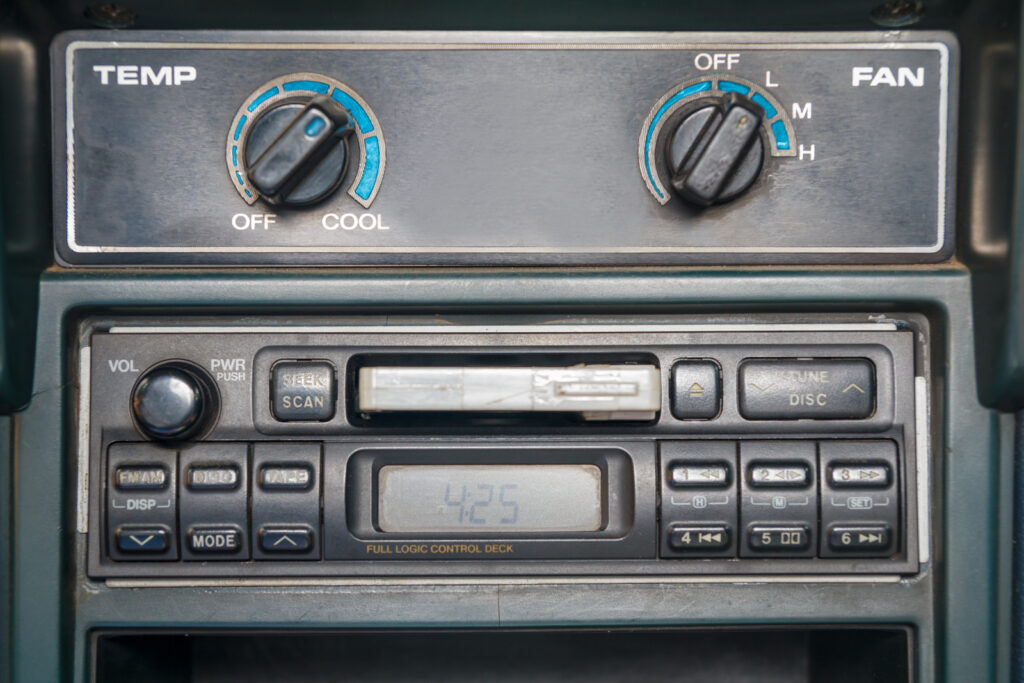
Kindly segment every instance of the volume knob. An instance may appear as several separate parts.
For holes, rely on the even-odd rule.
[[[183,362],[167,362],[146,370],[133,388],[131,402],[132,415],[139,430],[148,437],[160,440],[184,440],[198,435],[212,423],[217,411],[217,394],[211,379],[199,367]]]
[[[725,97],[715,99],[685,116],[667,141],[666,157],[672,174],[671,183],[674,190],[685,199],[701,207],[732,200],[747,190],[759,176],[764,156],[763,144],[758,131],[765,112],[756,104],[734,92]]]

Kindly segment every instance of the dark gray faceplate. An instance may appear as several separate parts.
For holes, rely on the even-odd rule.
[[[186,360],[209,370],[218,388],[221,410],[216,424],[204,438],[206,443],[297,444],[323,452],[323,555],[294,561],[291,555],[273,561],[183,562],[112,561],[103,550],[103,476],[89,476],[89,574],[94,577],[207,576],[547,575],[552,574],[659,576],[697,574],[915,574],[918,570],[918,413],[912,332],[885,321],[858,325],[808,325],[491,326],[427,328],[410,326],[295,326],[254,319],[251,326],[123,325],[82,331],[89,341],[88,363],[79,370],[88,383],[80,427],[88,436],[89,471],[100,473],[110,444],[141,441],[129,415],[131,392],[141,372],[169,358]],[[812,442],[890,441],[901,454],[896,477],[902,488],[900,545],[891,557],[814,559],[703,559],[680,557],[657,559],[658,503],[656,443],[712,439],[734,441],[787,439],[813,448]],[[355,459],[393,458],[433,464],[508,462],[598,462],[597,452],[607,459],[609,495],[627,503],[610,506],[606,530],[591,536],[488,538],[514,545],[514,556],[436,555],[427,551],[380,557],[368,547],[415,545],[423,534],[382,534],[373,530],[372,464],[353,465]],[[354,404],[356,370],[362,357],[428,364],[431,355],[473,364],[482,359],[520,359],[523,364],[643,360],[660,368],[662,409],[653,420],[591,422],[458,416],[401,414],[399,422],[360,416]],[[868,358],[875,367],[878,389],[875,412],[866,419],[745,420],[738,409],[738,366],[747,358]],[[338,371],[340,390],[338,416],[327,422],[277,422],[270,416],[270,368],[280,360],[328,359]],[[714,420],[677,420],[667,411],[671,368],[681,359],[714,358],[722,370],[722,411]],[[451,534],[431,539],[457,543],[484,537]],[[532,451],[578,449],[580,456],[538,455]],[[176,444],[167,450],[188,453],[195,444]],[[491,452],[478,461],[466,454],[473,450]]]
[[[273,33],[132,33],[130,43],[123,35],[97,31],[64,34],[54,45],[55,226],[58,257],[67,264],[590,264],[915,262],[944,260],[951,253],[958,58],[955,39],[948,33],[687,34]],[[379,123],[387,157],[379,190],[366,209],[347,193],[359,171],[359,147],[340,190],[319,206],[293,210],[244,202],[224,157],[234,116],[260,86],[275,77],[301,72],[321,73],[344,83],[364,99]],[[688,80],[715,75],[753,83],[775,97],[792,130],[790,156],[769,156],[751,191],[733,202],[698,212],[674,197],[663,206],[645,183],[641,170],[642,128],[656,103]],[[192,66],[197,76],[178,85],[102,85],[96,65]],[[379,229],[325,230],[324,215],[353,213]],[[695,59],[701,53],[739,56],[731,68],[697,69]],[[271,228],[235,229],[234,216],[274,213]],[[900,67],[925,70],[922,87],[900,75]],[[871,67],[871,79],[853,87],[853,67]],[[897,85],[889,85],[882,69],[889,68]],[[658,154],[655,172],[666,172]]]

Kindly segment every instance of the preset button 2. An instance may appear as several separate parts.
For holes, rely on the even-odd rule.
[[[750,486],[760,488],[805,487],[810,483],[810,477],[808,467],[801,463],[779,463],[753,462],[748,467],[748,474]]]

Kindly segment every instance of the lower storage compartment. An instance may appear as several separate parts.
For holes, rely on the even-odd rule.
[[[912,630],[908,627],[880,627],[720,628],[710,629],[676,628],[547,630],[485,630],[270,632],[172,632],[104,631],[93,633],[93,681],[134,681],[177,683],[290,681],[463,683],[471,681],[549,683],[644,681],[748,683],[801,683],[824,680],[833,683],[904,683],[912,680]]]

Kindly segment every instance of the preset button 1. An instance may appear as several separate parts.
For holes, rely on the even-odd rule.
[[[669,484],[675,488],[715,488],[728,486],[730,480],[730,465],[725,462],[712,463],[678,464],[669,466]]]

